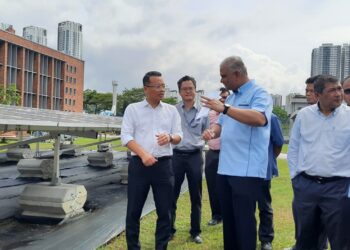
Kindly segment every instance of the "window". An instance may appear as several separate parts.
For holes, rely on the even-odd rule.
[[[76,89],[74,89],[74,97],[76,94]]]
[[[75,100],[73,100],[73,106],[75,106]]]
[[[72,95],[72,88],[70,88],[69,94]]]
[[[68,93],[68,87],[65,88],[65,93]]]

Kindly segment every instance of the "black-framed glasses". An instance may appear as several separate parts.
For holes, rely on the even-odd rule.
[[[344,89],[344,94],[345,94],[349,95],[350,93],[350,88],[346,89]]]
[[[164,84],[161,84],[157,85],[144,85],[148,87],[155,88],[157,90],[165,89],[166,87],[166,85]]]

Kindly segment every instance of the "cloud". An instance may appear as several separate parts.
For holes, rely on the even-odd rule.
[[[335,5],[332,1],[318,0],[277,1],[273,0],[259,1],[255,0],[237,1],[223,0],[219,2],[207,0],[178,1],[158,0],[143,1],[139,0],[106,0],[102,1],[92,0],[44,0],[40,1],[20,0],[14,1],[0,0],[0,22],[9,23],[14,25],[18,35],[22,34],[22,27],[33,25],[48,29],[48,46],[57,49],[57,26],[59,22],[69,20],[81,23],[83,27],[83,55],[85,62],[85,88],[95,89],[99,91],[112,91],[111,81],[117,79],[119,91],[128,88],[141,86],[141,78],[147,70],[161,70],[170,88],[176,88],[176,81],[185,74],[193,75],[197,79],[199,88],[209,91],[220,88],[219,64],[226,57],[232,55],[240,55],[246,63],[250,77],[256,79],[270,92],[285,95],[291,92],[304,92],[304,82],[310,73],[311,50],[325,42],[340,44],[349,41],[347,35],[350,29],[346,26],[350,1],[340,0]]]

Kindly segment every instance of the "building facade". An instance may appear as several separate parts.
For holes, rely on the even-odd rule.
[[[288,115],[290,115],[299,110],[307,106],[308,106],[307,100],[305,95],[298,94],[296,93],[292,93],[286,96],[286,101],[285,110],[286,110]]]
[[[62,52],[68,55],[75,57],[79,59],[82,59],[82,26],[81,24],[69,21],[65,21],[58,24],[58,51]]]
[[[0,87],[6,88],[11,85],[15,85],[20,95],[20,105],[27,107],[58,110],[74,112],[83,112],[84,67],[84,61],[62,53],[45,46],[35,43],[16,35],[2,30],[0,30]]]
[[[2,30],[15,34],[15,31],[12,25],[11,24],[1,23],[0,24],[0,30]]]
[[[46,29],[34,26],[23,27],[23,36],[24,38],[33,42],[41,44],[46,46],[47,44],[47,33]]]
[[[326,74],[334,76],[338,78],[339,80],[341,77],[341,46],[339,45],[334,45],[331,43],[325,43],[320,46],[320,47],[313,49],[312,53],[312,57],[311,76],[317,75],[320,74]]]
[[[273,106],[283,107],[282,106],[282,95],[276,94],[271,94],[271,95],[273,102]]]
[[[350,44],[344,44],[342,45],[341,62],[341,78],[342,80],[349,76],[350,76]]]

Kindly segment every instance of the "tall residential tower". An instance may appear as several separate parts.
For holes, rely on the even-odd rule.
[[[313,49],[312,54],[311,76],[317,75],[320,74],[326,74],[334,76],[338,78],[339,80],[341,77],[341,46],[339,45],[334,45],[331,43],[325,43],[320,46],[320,47]]]
[[[39,44],[47,46],[47,33],[46,29],[38,27],[33,26],[23,27],[23,37],[26,39]]]
[[[65,21],[58,24],[58,51],[59,51],[77,58],[82,59],[82,26],[81,24],[69,21]]]

